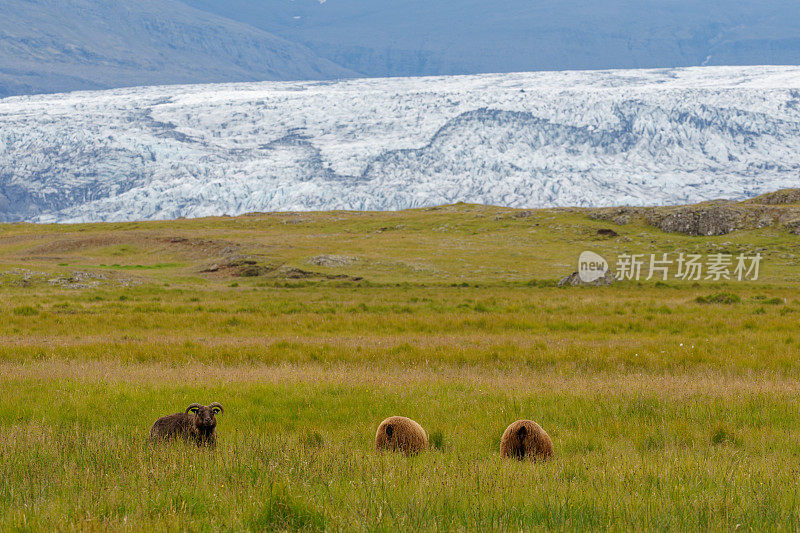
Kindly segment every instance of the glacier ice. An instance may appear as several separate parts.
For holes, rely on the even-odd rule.
[[[776,189],[800,185],[800,67],[699,67],[680,69],[555,72],[417,78],[362,79],[336,82],[274,82],[148,87],[0,99],[0,221],[73,222],[165,219],[265,211],[351,209],[385,210],[428,206],[459,201],[520,207],[630,205],[669,205],[719,198],[740,199]]]

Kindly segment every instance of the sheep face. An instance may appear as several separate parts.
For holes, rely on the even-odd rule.
[[[215,430],[217,425],[216,414],[225,412],[219,403],[213,403],[207,406],[199,404],[192,404],[186,409],[186,414],[189,418],[189,432],[196,440],[199,445],[209,445],[213,446],[216,442],[216,432]]]
[[[222,411],[220,407],[202,406],[190,406],[187,412],[193,416],[193,424],[200,432],[210,432],[215,428],[217,423],[216,418],[216,414]]]

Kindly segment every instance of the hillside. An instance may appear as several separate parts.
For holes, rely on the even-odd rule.
[[[234,282],[247,286],[280,286],[284,284],[385,284],[408,283],[439,284],[481,283],[496,284],[550,284],[575,270],[580,253],[588,249],[605,256],[612,268],[621,254],[715,254],[760,254],[764,257],[759,283],[799,284],[800,250],[796,235],[800,228],[800,206],[792,203],[759,204],[748,201],[743,203],[705,204],[664,208],[519,210],[497,207],[463,204],[394,212],[299,212],[251,214],[243,216],[155,222],[54,225],[0,225],[0,283],[66,286],[75,288],[124,286],[167,282],[177,286],[217,286]],[[670,278],[669,283],[692,284],[684,280]],[[708,232],[705,228],[721,228],[726,231]]]
[[[140,88],[64,95],[11,98],[0,101],[0,119],[7,126],[0,130],[0,221],[72,222],[146,220],[292,210],[393,210],[465,202],[524,208],[557,206],[672,205],[722,198],[740,200],[773,190],[796,186],[800,159],[800,67],[710,68],[696,69],[542,73],[378,80],[355,80],[332,83],[271,83]]]
[[[298,79],[329,79],[355,74],[316,55],[305,47],[239,22],[191,8],[176,0],[138,0],[134,2],[111,2],[100,0],[4,0],[0,5],[0,96],[147,85],[184,83]]]
[[[6,0],[0,3],[0,96],[163,84],[373,77],[443,75],[578,69],[663,68],[709,65],[797,65],[800,61],[797,8],[794,0],[767,0],[759,2],[663,0],[584,2],[580,0],[554,1],[505,0],[498,2],[464,0],[458,3],[414,1],[366,3],[361,0],[179,0],[120,2],[101,0]]]
[[[797,16],[797,4],[792,0],[763,0],[758,2],[669,0],[641,0],[637,1],[601,0],[589,3],[579,0],[505,0],[488,3],[480,0],[462,0],[457,4],[416,0],[366,3],[360,0],[227,0],[184,0],[191,6],[242,22],[305,45],[319,55],[369,77],[467,74],[543,70],[676,67],[707,65],[800,65],[800,23]]]

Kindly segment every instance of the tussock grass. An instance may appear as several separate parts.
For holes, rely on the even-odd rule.
[[[737,294],[725,292],[716,293],[705,296],[699,296],[695,299],[697,303],[706,304],[736,304],[741,302],[741,298]]]

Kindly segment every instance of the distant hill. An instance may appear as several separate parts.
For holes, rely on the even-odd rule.
[[[442,75],[588,69],[659,68],[710,65],[800,65],[800,19],[796,0],[739,1],[735,0],[536,0],[461,0],[454,2],[407,0],[400,2],[347,0],[138,0],[131,2],[110,0],[3,0],[0,4],[0,96],[164,84],[283,80],[333,80],[338,78]]]
[[[338,82],[274,82],[137,88],[75,94],[10,98],[0,101],[0,221],[108,221],[194,217],[264,211],[353,209],[392,210],[464,202],[526,208],[555,206],[672,205],[722,198],[739,200],[782,188],[797,187],[800,174],[800,67],[709,67],[688,69],[555,72],[424,78],[361,79]]]
[[[297,79],[326,79],[354,76],[352,72],[316,55],[307,48],[248,25],[192,8],[176,0],[137,0],[133,2],[106,0],[3,0],[0,4],[0,96],[146,85],[209,82]]]
[[[323,57],[368,76],[413,76],[579,69],[652,68],[709,65],[800,65],[800,11],[797,0],[592,0],[461,0],[453,2],[422,0],[387,1],[335,0],[184,0],[187,4],[246,23],[306,45]]]

